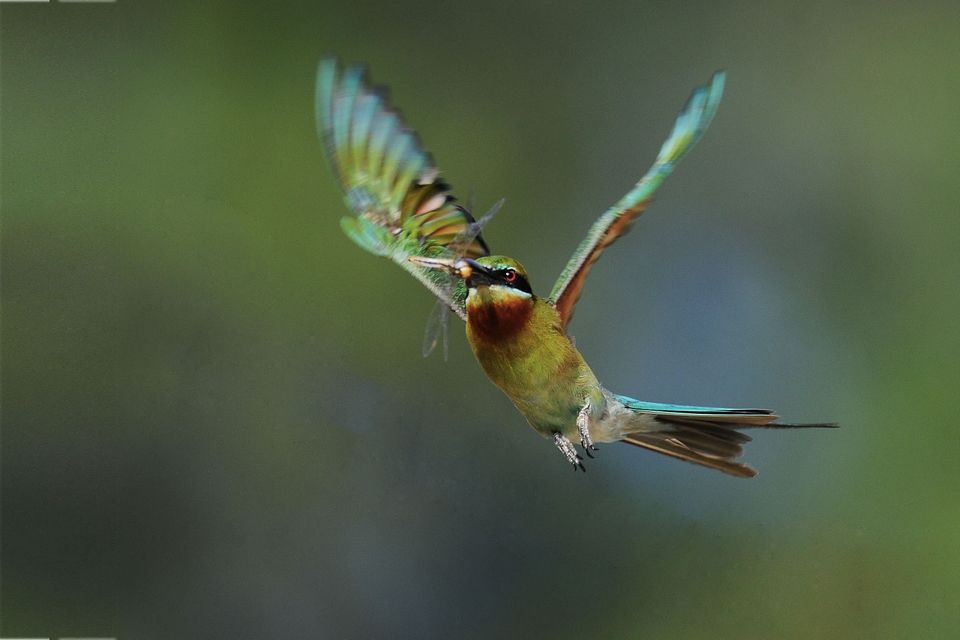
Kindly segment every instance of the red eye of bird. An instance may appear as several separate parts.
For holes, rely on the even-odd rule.
[[[506,269],[503,274],[504,279],[507,283],[511,283],[515,282],[517,278],[517,274],[515,270],[511,269]]]

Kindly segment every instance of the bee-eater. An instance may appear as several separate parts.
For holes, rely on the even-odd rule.
[[[352,240],[372,253],[390,258],[418,278],[451,310],[465,320],[468,342],[485,373],[511,400],[535,430],[552,440],[575,469],[585,469],[574,442],[591,458],[597,443],[622,441],[741,477],[753,477],[757,471],[736,460],[751,437],[740,430],[753,427],[784,428],[837,426],[832,424],[784,424],[770,410],[702,407],[645,402],[612,393],[601,386],[566,331],[586,275],[603,250],[624,233],[652,199],[654,191],[704,133],[716,111],[724,88],[725,72],[717,72],[708,84],[697,88],[678,117],[653,166],[627,194],[596,221],[564,269],[547,299],[533,294],[526,271],[515,259],[491,254],[470,211],[456,204],[427,152],[387,102],[385,89],[369,85],[364,67],[354,64],[343,70],[336,59],[328,58],[320,62],[316,90],[317,127],[328,160],[344,191],[346,204],[357,215],[341,219],[341,227]]]

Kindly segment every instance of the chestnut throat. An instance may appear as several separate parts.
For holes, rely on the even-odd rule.
[[[519,298],[513,299],[501,299],[495,303],[486,301],[468,302],[467,309],[469,324],[474,337],[489,343],[498,343],[515,337],[525,328],[533,312],[533,301],[529,298]]]

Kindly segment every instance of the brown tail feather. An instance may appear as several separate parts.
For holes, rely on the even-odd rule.
[[[698,447],[694,448],[675,434],[668,432],[660,432],[644,433],[628,434],[622,441],[638,446],[721,471],[728,474],[740,477],[747,478],[755,476],[758,472],[744,463],[735,462],[732,458],[742,452],[742,448],[736,445],[737,453],[730,455],[725,451],[712,455],[698,451]]]
[[[738,430],[748,428],[835,428],[840,425],[830,423],[816,424],[788,424],[768,421],[764,423],[757,421],[733,423],[729,422],[698,420],[685,417],[676,417],[662,414],[656,416],[656,420],[664,425],[663,430],[648,432],[637,432],[626,435],[622,441],[714,469],[734,476],[748,478],[756,475],[757,471],[743,463],[734,460],[743,453],[743,445],[753,439]]]

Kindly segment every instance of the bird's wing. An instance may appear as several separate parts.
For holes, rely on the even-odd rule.
[[[430,154],[422,146],[415,132],[405,125],[398,111],[389,104],[385,88],[370,85],[364,66],[354,64],[344,68],[336,58],[323,58],[318,67],[315,98],[317,128],[327,160],[345,195],[345,202],[354,215],[341,218],[341,228],[356,244],[376,255],[390,258],[417,278],[452,310],[465,320],[464,302],[466,293],[462,280],[440,270],[423,268],[408,261],[408,256],[476,258],[490,254],[471,212],[455,204],[448,185],[442,180]]]
[[[560,314],[562,325],[566,327],[572,315],[588,271],[604,249],[627,231],[632,223],[651,201],[654,193],[664,178],[669,175],[686,153],[695,145],[709,125],[715,114],[723,92],[725,76],[723,70],[715,73],[710,83],[696,88],[677,119],[670,136],[664,143],[654,164],[629,193],[598,218],[564,269],[551,292],[550,299]]]

